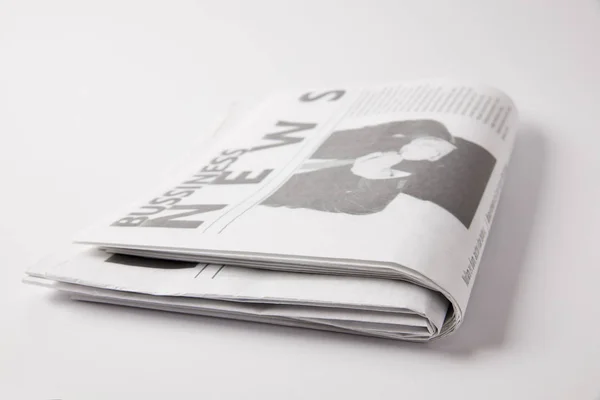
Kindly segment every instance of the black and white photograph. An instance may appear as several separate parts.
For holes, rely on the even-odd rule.
[[[386,122],[381,124],[333,132],[309,159],[281,186],[261,204],[269,207],[302,208],[325,212],[355,215],[367,215],[380,212],[399,195],[406,195],[435,204],[449,212],[468,229],[471,223],[496,162],[495,157],[481,146],[451,134],[443,123],[433,120],[424,119]]]

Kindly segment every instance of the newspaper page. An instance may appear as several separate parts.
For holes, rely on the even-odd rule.
[[[146,252],[155,256],[279,270],[333,274],[348,274],[407,280],[443,293],[453,305],[444,330],[451,331],[462,321],[483,249],[490,228],[514,140],[517,121],[516,107],[505,94],[489,86],[441,80],[433,80],[358,88],[338,88],[281,92],[268,97],[229,130],[198,150],[192,162],[176,173],[167,185],[78,236],[78,242],[106,247],[118,252]]]
[[[243,310],[243,315],[270,320],[276,317],[310,323],[309,327],[332,326],[375,336],[383,332],[393,338],[409,340],[427,340],[440,335],[449,304],[443,296],[428,289],[402,281],[342,276],[334,276],[261,270],[218,265],[147,258],[109,253],[96,249],[82,249],[77,245],[68,251],[48,258],[29,269],[27,282],[68,292],[77,299],[196,313],[209,311],[217,316],[236,318]]]
[[[352,326],[354,321],[341,319],[324,321],[318,318],[290,317],[286,316],[290,307],[284,306],[271,306],[268,310],[263,307],[248,303],[230,302],[193,298],[181,298],[150,296],[144,294],[89,288],[89,287],[31,277],[27,277],[24,282],[57,290],[69,294],[71,299],[76,300],[142,308],[164,311],[256,322],[287,326],[329,331],[419,342],[426,342],[432,337],[422,333],[427,329],[423,326],[416,326],[410,327],[414,333],[398,333],[394,330],[380,324],[371,328],[357,328]]]

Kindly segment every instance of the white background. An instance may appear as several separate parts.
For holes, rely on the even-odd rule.
[[[0,1],[0,6],[0,245],[2,264],[0,279],[0,398],[10,399],[321,398],[599,399],[600,395],[600,251],[600,4],[597,0],[559,1],[255,1]],[[481,80],[500,87],[512,96],[521,111],[522,128],[464,325],[454,336],[426,346],[351,336],[73,302],[44,290],[20,284],[24,268],[105,214],[135,199],[200,135],[231,100],[286,86],[336,86],[348,82],[379,82],[443,76]]]

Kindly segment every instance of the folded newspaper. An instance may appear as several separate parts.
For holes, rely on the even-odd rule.
[[[67,292],[73,299],[423,342],[455,331],[463,319],[481,256],[490,229],[514,141],[518,115],[512,101],[503,93],[487,86],[442,80],[432,80],[364,87],[278,92],[248,106],[234,108],[213,132],[207,133],[186,159],[156,191],[80,234],[69,250],[47,258],[28,270],[25,281]]]

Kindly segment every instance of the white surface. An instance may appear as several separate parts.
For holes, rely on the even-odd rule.
[[[600,2],[592,0],[565,1],[329,1],[99,2],[0,1],[0,112],[1,248],[0,398],[22,399],[191,398],[329,398],[600,399],[600,259],[598,251],[600,211]],[[427,346],[205,318],[72,302],[19,282],[26,266],[71,238],[74,233],[147,188],[232,99],[283,86],[319,86],[354,81],[384,81],[436,76],[476,78],[508,91],[520,108],[523,126],[464,325],[453,337]]]

